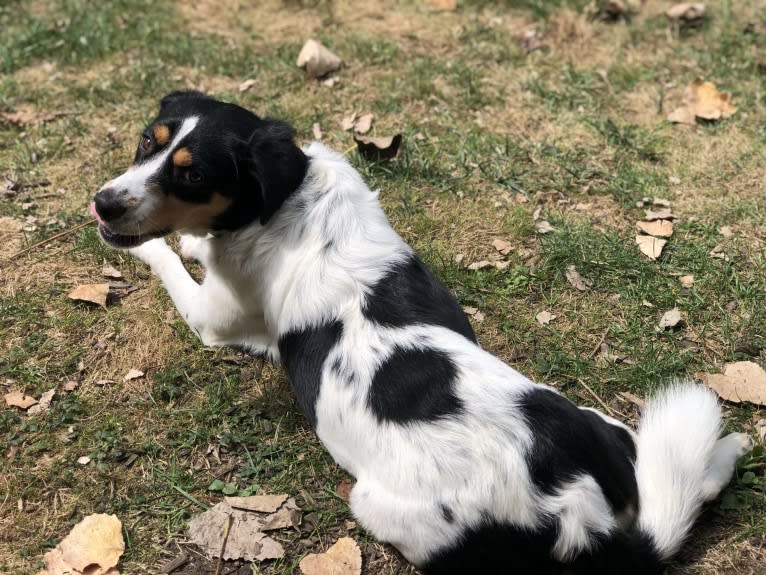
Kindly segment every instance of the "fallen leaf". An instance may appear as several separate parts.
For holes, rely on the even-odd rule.
[[[709,255],[714,258],[720,259],[728,263],[731,259],[724,251],[724,246],[719,244],[712,249]]]
[[[341,64],[340,58],[317,41],[310,39],[305,43],[300,52],[296,62],[297,66],[305,69],[307,78],[320,78],[340,68]]]
[[[634,404],[641,409],[643,409],[645,405],[645,400],[634,394],[630,392],[625,391],[621,392],[617,392],[617,395]]]
[[[301,572],[305,575],[360,575],[362,562],[361,552],[355,541],[347,536],[340,539],[324,553],[307,555],[299,564]]]
[[[321,140],[323,135],[322,132],[321,128],[319,123],[313,123],[312,126],[312,130],[313,136],[315,140]]]
[[[656,260],[661,254],[663,249],[667,242],[668,241],[651,236],[643,235],[637,235],[635,238],[635,242],[638,246],[641,252],[651,259]]]
[[[665,220],[674,220],[678,219],[671,211],[669,208],[662,208],[657,210],[645,209],[645,214],[644,221]]]
[[[347,116],[345,115],[341,121],[341,126],[344,131],[350,131],[354,128],[356,121],[357,116],[355,112]]]
[[[129,381],[137,379],[144,377],[145,373],[135,368],[129,370],[129,372],[124,376],[123,381]]]
[[[364,114],[357,119],[354,125],[354,131],[360,134],[366,134],[370,130],[372,125],[372,121],[374,117],[372,113]]]
[[[694,283],[694,276],[692,275],[684,275],[679,277],[679,281],[684,288],[690,288]]]
[[[547,220],[539,220],[535,222],[535,229],[537,233],[545,234],[556,230]]]
[[[478,312],[478,309],[474,307],[467,306],[462,308],[464,312],[465,313],[470,316],[471,315],[473,315]]]
[[[24,104],[17,107],[15,111],[11,112],[4,112],[0,113],[3,118],[9,122],[17,125],[22,126],[47,122],[65,114],[64,112],[55,112],[39,113],[34,106],[28,104]]]
[[[31,396],[25,394],[19,391],[13,391],[4,395],[4,398],[7,405],[17,407],[21,409],[26,410],[38,403],[38,400]]]
[[[256,83],[256,79],[248,79],[239,84],[238,89],[240,93],[244,92],[248,90]]]
[[[104,262],[102,269],[102,276],[113,279],[119,279],[123,278],[123,274],[118,270],[112,266]]]
[[[54,548],[47,552],[44,557],[46,568],[40,575],[117,575],[115,568],[124,551],[124,543],[122,535],[122,523],[115,515],[95,514],[86,517],[72,529],[68,535]]]
[[[538,313],[535,318],[540,325],[547,325],[553,320],[557,317],[557,316],[545,310]]]
[[[30,415],[34,415],[46,412],[50,409],[51,404],[56,392],[55,387],[42,394],[40,399],[38,403],[30,407],[27,412]]]
[[[63,390],[67,392],[69,392],[73,391],[79,386],[79,382],[74,380],[70,380],[63,384]]]
[[[371,138],[359,136],[354,136],[359,154],[366,159],[371,160],[392,159],[397,155],[402,139],[402,134],[397,134],[393,136]]]
[[[730,226],[723,226],[718,230],[719,234],[726,238],[731,237],[733,234],[732,230]]]
[[[354,486],[354,482],[349,478],[345,478],[336,485],[335,492],[341,499],[348,503],[350,499],[350,493]]]
[[[81,465],[88,465],[92,459],[88,456],[82,456],[77,459],[77,463]]]
[[[281,494],[277,495],[260,495],[244,497],[225,497],[224,499],[231,507],[249,511],[265,513],[272,513],[277,511],[282,504],[286,502],[289,496],[286,494]]]
[[[300,525],[300,511],[294,500],[286,495],[237,497],[226,498],[207,511],[193,517],[189,523],[189,539],[215,558],[221,556],[221,542],[231,519],[228,541],[222,559],[243,559],[247,561],[262,561],[268,559],[276,559],[284,556],[284,550],[281,544],[266,535],[263,531]],[[237,505],[241,505],[274,511],[260,512],[232,506],[230,501]]]
[[[681,315],[679,309],[676,307],[664,313],[660,320],[658,327],[659,331],[671,328],[671,329],[677,327],[682,321]]]
[[[525,53],[529,53],[533,51],[541,48],[544,46],[543,35],[538,29],[534,28],[523,30],[513,36],[513,40],[517,42],[521,48]]]
[[[472,317],[477,323],[481,323],[485,319],[485,315],[480,311],[477,311]]]
[[[695,124],[697,118],[710,121],[724,119],[736,113],[737,109],[733,104],[730,94],[718,92],[716,87],[713,83],[697,78],[684,90],[683,105],[668,116],[668,120],[675,123]]]
[[[566,270],[565,275],[568,282],[579,291],[587,291],[592,287],[593,283],[591,280],[582,277],[573,265],[569,265]]]
[[[705,17],[706,9],[705,5],[702,3],[681,3],[673,6],[666,11],[666,16],[672,21],[679,24],[690,24],[698,22]]]
[[[434,8],[439,11],[455,11],[457,7],[457,0],[429,0],[429,4]]]
[[[651,221],[641,221],[637,222],[637,226],[645,233],[652,236],[661,237],[670,237],[673,233],[673,224],[671,221],[663,220],[655,220]]]
[[[97,304],[103,307],[106,307],[106,301],[109,290],[109,286],[106,282],[99,284],[88,284],[79,286],[73,289],[68,295],[68,298],[79,301],[84,301]]]
[[[723,374],[700,374],[701,379],[723,399],[734,403],[745,402],[766,405],[766,371],[755,363],[748,360],[726,364]]]
[[[495,239],[492,243],[493,247],[500,253],[503,255],[506,255],[512,251],[512,245],[507,241],[499,239]]]

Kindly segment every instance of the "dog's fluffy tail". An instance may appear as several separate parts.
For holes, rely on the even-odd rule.
[[[638,433],[636,468],[640,505],[638,524],[639,530],[650,538],[662,560],[666,560],[678,551],[692,527],[707,497],[704,486],[707,466],[711,460],[721,427],[721,412],[715,395],[710,390],[692,383],[680,383],[669,387],[649,401],[643,413]]]

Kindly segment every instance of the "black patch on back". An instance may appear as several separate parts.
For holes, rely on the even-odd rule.
[[[281,336],[278,343],[281,359],[297,401],[313,428],[316,428],[316,403],[319,393],[323,366],[330,351],[338,342],[342,336],[343,326],[341,322],[337,320],[323,325],[302,330],[291,331]]]
[[[467,530],[458,544],[435,555],[421,571],[426,575],[504,574],[523,575],[662,575],[664,568],[648,537],[636,531],[617,533],[609,537],[595,537],[594,551],[580,555],[570,564],[564,564],[552,559],[550,551],[556,540],[556,520],[552,519],[535,532],[486,520],[479,527]]]
[[[533,443],[525,457],[533,480],[544,492],[551,493],[562,484],[583,473],[591,474],[600,486],[606,498],[616,513],[630,505],[638,509],[638,491],[634,471],[636,449],[632,439],[627,431],[604,420],[596,413],[579,408],[564,397],[548,389],[537,388],[523,395],[519,403],[519,407],[533,433]]]
[[[452,510],[447,504],[441,503],[439,506],[443,518],[449,523],[454,523],[454,514]]]
[[[388,327],[401,327],[417,324],[422,324],[443,326],[461,334],[471,341],[476,342],[475,335],[463,311],[453,294],[441,284],[420,260],[417,256],[413,255],[405,262],[398,264],[385,275],[377,285],[373,286],[365,301],[363,312],[367,319]]]
[[[390,421],[401,424],[412,422],[431,421],[461,412],[463,407],[453,390],[456,377],[456,367],[448,355],[440,351],[428,348],[402,348],[397,346],[376,372],[371,383],[369,394],[370,407],[379,421]]]

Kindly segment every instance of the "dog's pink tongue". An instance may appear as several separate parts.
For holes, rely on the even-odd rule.
[[[89,209],[90,215],[96,219],[99,224],[103,223],[103,222],[97,211],[95,206],[95,202],[91,202]]]

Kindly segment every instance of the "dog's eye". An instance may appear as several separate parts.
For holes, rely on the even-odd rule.
[[[185,177],[186,181],[192,184],[199,184],[204,180],[204,176],[201,171],[193,169],[185,172]]]
[[[152,145],[152,141],[151,137],[147,135],[143,135],[141,139],[140,145],[141,149],[143,152],[147,152],[151,149]]]

